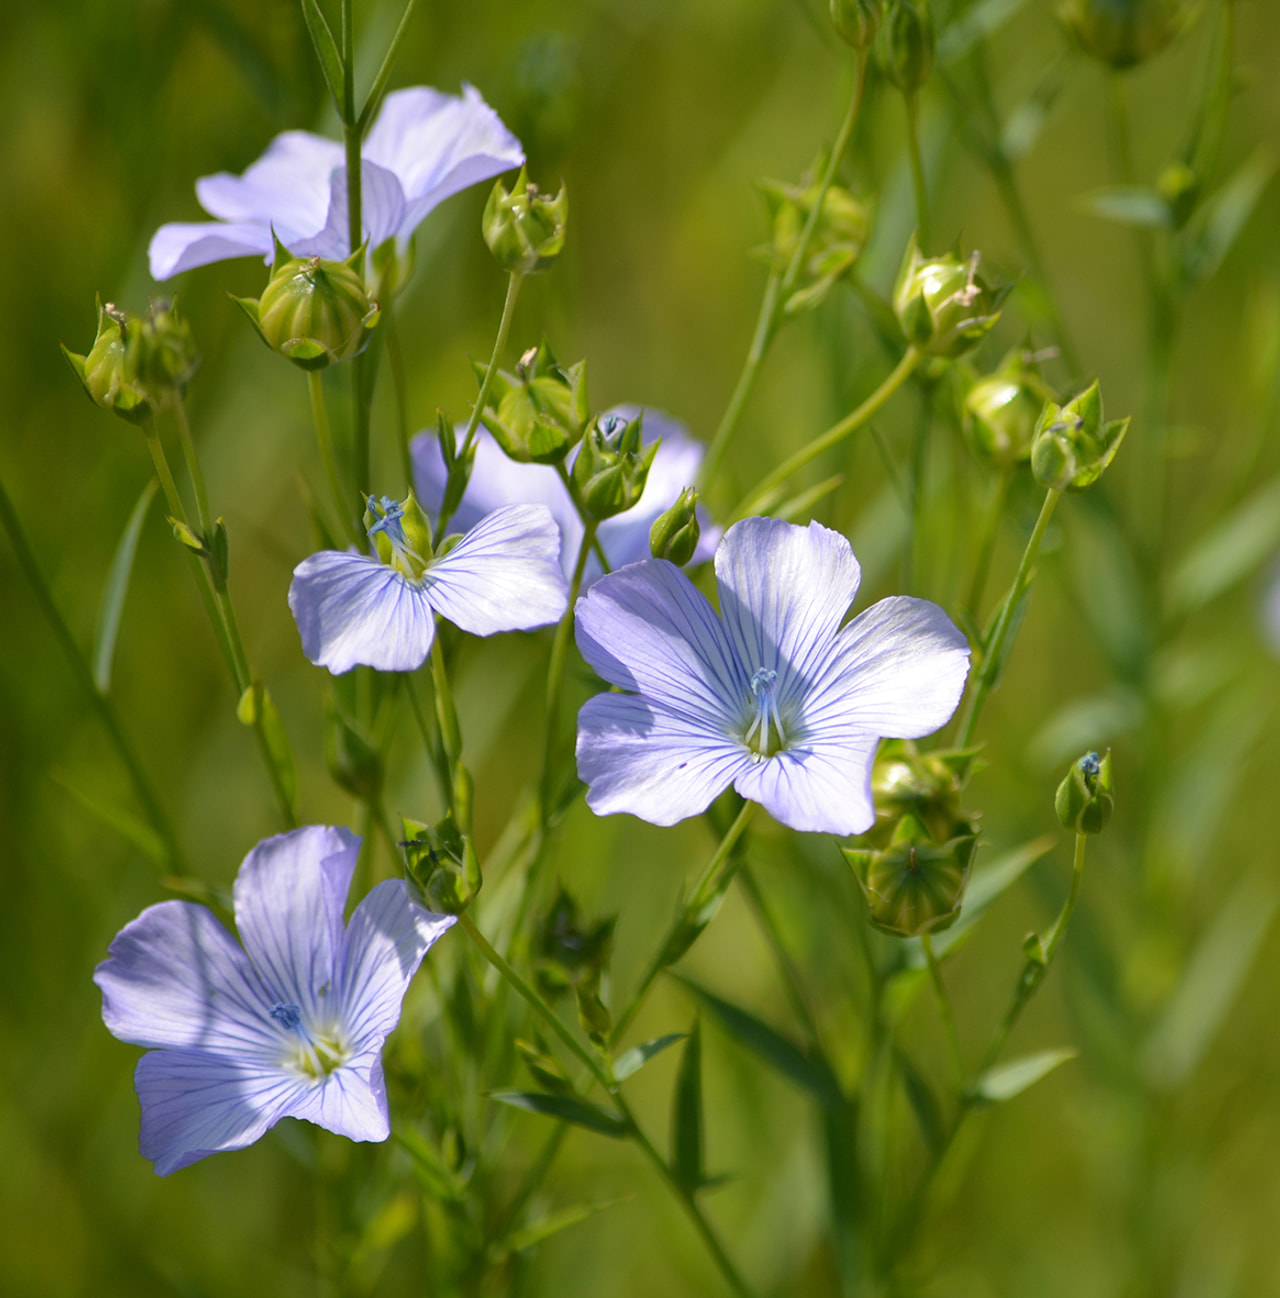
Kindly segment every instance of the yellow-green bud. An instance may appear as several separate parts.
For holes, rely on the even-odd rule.
[[[134,424],[144,423],[153,414],[153,405],[147,394],[130,375],[126,361],[128,315],[110,303],[104,306],[99,297],[97,304],[98,314],[97,334],[89,353],[83,356],[72,352],[62,344],[61,350],[89,397],[99,406]]]
[[[881,745],[872,770],[871,789],[876,812],[876,823],[863,837],[864,841],[881,849],[887,844],[902,817],[909,814],[924,825],[936,843],[944,843],[967,831],[971,819],[960,809],[959,796],[972,764],[973,750],[941,750],[926,754],[919,754],[911,742],[887,739]]]
[[[154,402],[161,404],[170,393],[182,391],[198,366],[199,358],[189,324],[177,311],[176,302],[163,299],[152,302],[144,317],[130,317],[126,325],[126,369],[142,390],[148,393]]]
[[[404,841],[400,844],[406,855],[406,870],[410,880],[420,891],[428,909],[439,914],[459,914],[465,911],[482,886],[482,875],[470,837],[461,833],[450,815],[434,827],[403,818]]]
[[[830,16],[837,33],[854,49],[865,50],[873,43],[881,26],[881,13],[880,0],[830,0]]]
[[[1024,352],[1017,350],[1008,354],[994,373],[975,380],[963,398],[961,412],[963,427],[976,453],[984,462],[1001,471],[1007,471],[1030,456],[1033,436],[1044,402],[1052,397],[1051,391],[1028,362]]]
[[[889,80],[904,94],[914,94],[924,85],[932,69],[936,45],[936,35],[927,0],[890,0],[881,34],[880,50],[882,67]]]
[[[557,464],[563,460],[573,445],[581,438],[589,420],[585,360],[567,367],[560,366],[545,340],[537,347],[524,352],[514,374],[499,370],[491,388],[482,421],[508,457],[522,463]],[[477,379],[483,383],[484,369],[477,364]]]
[[[1058,11],[1060,19],[1085,53],[1117,69],[1131,67],[1150,58],[1165,48],[1185,25],[1188,7],[1181,0],[1064,0]]]
[[[925,258],[921,253],[913,232],[893,293],[893,308],[908,341],[925,354],[953,359],[974,347],[995,323],[1008,288],[993,290],[978,276],[979,253],[963,259],[954,251],[939,257]]]
[[[655,558],[665,559],[679,566],[688,563],[696,550],[700,536],[700,527],[696,512],[699,494],[694,488],[685,488],[672,506],[655,520],[650,531],[650,550]]]
[[[1055,800],[1055,809],[1059,819],[1065,828],[1077,834],[1098,834],[1106,827],[1114,806],[1111,755],[1109,748],[1101,758],[1097,752],[1089,752],[1073,763],[1067,775],[1057,789]]]
[[[317,257],[294,258],[277,242],[277,257],[270,281],[259,300],[235,298],[269,346],[305,370],[313,371],[353,357],[363,350],[380,316],[380,307],[368,297],[359,269],[364,264],[365,250],[362,246],[347,261],[331,261]]]
[[[567,193],[563,184],[554,199],[542,194],[535,186],[527,182],[526,170],[522,168],[515,187],[509,192],[501,180],[496,183],[486,204],[482,219],[482,229],[485,240],[498,262],[508,271],[525,274],[547,269],[564,248],[567,218]]]
[[[661,438],[644,448],[642,438],[642,415],[630,421],[619,415],[607,414],[598,418],[585,435],[572,471],[573,481],[581,502],[594,519],[603,520],[633,508],[643,492],[649,470],[660,444]]]
[[[1096,483],[1113,459],[1129,426],[1129,417],[1104,424],[1099,386],[1097,380],[1064,407],[1048,401],[1037,423],[1032,447],[1031,464],[1035,478],[1043,486],[1062,492],[1081,492]]]

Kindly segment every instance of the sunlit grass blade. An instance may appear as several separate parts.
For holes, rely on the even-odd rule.
[[[92,666],[95,683],[102,694],[109,692],[113,659],[123,608],[141,531],[148,509],[157,489],[157,479],[151,478],[142,492],[127,522],[109,569],[101,601],[92,657]]]

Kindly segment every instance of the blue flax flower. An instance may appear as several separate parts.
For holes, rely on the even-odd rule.
[[[140,1150],[163,1176],[213,1153],[247,1147],[285,1116],[305,1119],[356,1141],[382,1141],[390,1134],[381,1047],[399,1020],[404,994],[425,953],[455,920],[423,909],[400,880],[381,882],[366,895],[345,927],[342,916],[361,841],[346,829],[310,826],[263,841],[245,859],[234,886],[235,920],[243,948],[205,907],[176,899],[149,907],[117,935],[93,977],[103,993],[103,1021],[116,1038],[148,1048],[136,1067],[135,1086],[142,1108]]]
[[[294,257],[318,256],[338,260],[349,255],[345,153],[343,144],[303,130],[281,133],[242,176],[220,173],[197,180],[196,193],[203,208],[218,220],[212,222],[164,224],[152,238],[149,253],[152,277],[163,281],[184,270],[221,260],[256,254],[270,262],[273,254],[273,231]],[[420,222],[445,199],[467,187],[518,166],[525,160],[521,146],[473,87],[465,86],[462,98],[419,86],[388,94],[362,145],[361,210],[364,238],[370,250],[394,237],[401,251]]]
[[[701,812],[729,785],[796,830],[847,835],[866,831],[875,821],[869,774],[880,737],[918,738],[945,724],[959,702],[968,670],[968,642],[938,605],[911,597],[887,597],[841,627],[859,585],[860,569],[846,538],[814,522],[806,528],[767,518],[749,518],[727,530],[715,555],[720,615],[673,564],[651,558],[602,577],[576,607],[577,643],[587,662],[609,683],[631,693],[604,693],[589,699],[580,712],[576,757],[590,807],[599,815],[626,812],[665,826]]]
[[[471,634],[486,636],[497,632],[530,629],[558,621],[567,606],[568,588],[559,563],[560,534],[547,508],[539,505],[510,506],[487,515],[451,548],[432,557],[429,526],[411,494],[405,503],[370,498],[368,531],[379,557],[327,550],[311,555],[295,568],[288,598],[308,660],[339,675],[360,664],[384,671],[411,671],[421,666],[431,648],[436,612]]]

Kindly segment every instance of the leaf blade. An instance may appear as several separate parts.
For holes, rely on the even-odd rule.
[[[99,692],[105,695],[109,692],[114,653],[125,600],[143,524],[158,485],[157,479],[152,478],[148,482],[131,512],[112,559],[101,599],[92,655],[92,668],[94,680]]]
[[[613,1072],[615,1081],[620,1082],[630,1077],[654,1057],[679,1041],[685,1039],[688,1034],[682,1033],[671,1033],[636,1046],[623,1053],[615,1062]]]
[[[580,1098],[535,1092],[510,1090],[489,1092],[489,1098],[505,1104],[573,1124],[613,1138],[624,1138],[629,1128],[622,1119],[602,1108]]]
[[[695,1020],[682,1056],[672,1103],[672,1172],[679,1184],[690,1191],[698,1189],[705,1181],[704,1150],[705,1146],[702,1099],[700,1022]]]
[[[342,61],[334,36],[316,0],[300,0],[305,23],[324,77],[340,118],[344,114],[345,91],[345,75]]]
[[[1077,1056],[1075,1049],[1061,1048],[1036,1053],[987,1070],[975,1083],[973,1090],[976,1098],[989,1103],[1005,1102],[1019,1095],[1067,1061]]]

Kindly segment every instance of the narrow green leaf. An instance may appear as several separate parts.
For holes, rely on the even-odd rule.
[[[594,1104],[575,1097],[522,1091],[497,1091],[489,1093],[489,1098],[515,1107],[574,1124],[613,1138],[623,1138],[628,1130],[626,1123],[614,1114]]]
[[[1204,203],[1194,219],[1194,228],[1184,256],[1184,274],[1189,282],[1208,280],[1215,274],[1243,228],[1276,169],[1276,159],[1266,147],[1258,150],[1241,165],[1227,183]]]
[[[773,516],[785,519],[795,519],[809,514],[815,504],[840,487],[846,478],[843,473],[833,475],[821,482],[789,498],[778,505],[772,511]]]
[[[616,1059],[613,1071],[615,1080],[619,1082],[625,1080],[636,1072],[655,1056],[686,1037],[685,1033],[673,1033],[648,1041],[627,1051]]]
[[[894,1055],[903,1083],[903,1087],[916,1119],[922,1136],[931,1155],[936,1157],[945,1145],[945,1133],[941,1110],[932,1088],[910,1058],[901,1049],[895,1049]]]
[[[698,1189],[704,1182],[704,1131],[702,1097],[700,1024],[696,1019],[683,1053],[673,1098],[672,1117],[672,1171],[678,1183],[691,1191]]]
[[[1023,1092],[1068,1060],[1075,1058],[1077,1051],[1070,1049],[1059,1049],[1039,1052],[990,1069],[977,1080],[974,1087],[975,1098],[992,1103],[1004,1102]]]
[[[1190,1076],[1237,997],[1280,903],[1280,891],[1267,873],[1259,869],[1240,880],[1200,940],[1171,999],[1149,1037],[1143,1053],[1143,1067],[1152,1083],[1165,1090],[1178,1087]]]
[[[408,0],[382,63],[375,77],[364,105],[359,115],[358,124],[361,135],[365,134],[379,106],[392,72],[402,42],[418,0]]]
[[[839,1085],[830,1067],[823,1059],[810,1057],[795,1044],[757,1017],[711,993],[690,980],[674,974],[737,1041],[784,1076],[809,1092],[825,1106],[837,1105],[844,1101]]]
[[[579,1204],[550,1214],[514,1233],[507,1240],[506,1251],[512,1253],[527,1250],[551,1236],[621,1202],[621,1197]]]
[[[162,841],[147,824],[130,813],[99,797],[86,793],[69,783],[64,776],[56,771],[52,771],[51,778],[127,841],[131,843],[158,866],[168,865],[168,853]]]
[[[1009,162],[1016,162],[1030,152],[1064,86],[1063,63],[1054,63],[1041,77],[1029,96],[1008,117],[1001,133],[1000,149]]]
[[[321,69],[337,110],[341,119],[344,110],[345,94],[345,80],[342,60],[333,34],[316,0],[301,0],[303,14]]]
[[[1025,4],[1027,0],[979,0],[957,19],[947,25],[938,39],[937,52],[939,62],[945,65],[953,63],[969,52],[978,41],[995,32],[1015,15]]]
[[[455,1178],[434,1147],[417,1132],[407,1126],[393,1130],[393,1139],[410,1154],[423,1187],[435,1198],[448,1202],[461,1200],[462,1194]]]
[[[129,517],[109,569],[100,605],[92,658],[94,681],[102,694],[109,692],[114,652],[124,603],[140,534],[148,509],[157,489],[157,480],[153,477],[148,482]]]
[[[1151,227],[1168,226],[1171,222],[1169,209],[1164,199],[1154,190],[1137,186],[1113,186],[1080,196],[1079,205],[1090,214],[1119,223]]]

